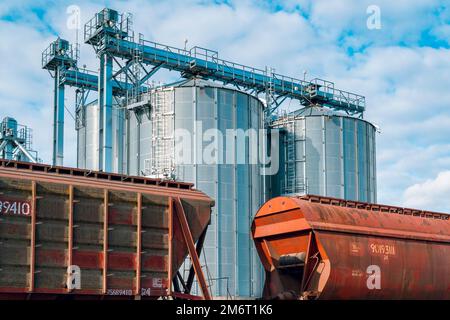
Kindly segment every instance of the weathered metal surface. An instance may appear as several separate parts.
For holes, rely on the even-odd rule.
[[[440,213],[314,196],[280,197],[272,199],[262,206],[255,217],[252,227],[253,238],[266,272],[266,280],[264,294],[265,298],[336,299],[450,299],[450,215]],[[294,254],[301,256],[306,255],[305,261],[290,265],[280,264],[281,257]]]
[[[169,213],[172,208],[171,202],[177,198],[185,216],[185,220],[193,242],[197,241],[208,225],[213,201],[201,192],[193,189],[191,184],[122,176],[67,168],[59,168],[6,161],[0,161],[0,298],[45,298],[57,295],[69,295],[73,298],[85,297],[154,298],[171,294],[170,283],[174,275],[171,270],[179,270],[188,252],[188,244],[184,241],[182,231],[175,220],[170,226]],[[72,288],[68,280],[70,276],[69,267],[80,268],[80,287]],[[173,240],[169,244],[169,229]],[[139,182],[126,182],[137,178]]]

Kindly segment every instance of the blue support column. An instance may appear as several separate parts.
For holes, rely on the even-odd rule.
[[[100,132],[99,137],[99,170],[106,172],[112,172],[113,166],[112,143],[113,142],[112,135],[112,103],[113,99],[112,88],[112,80],[113,62],[112,57],[105,54],[101,54],[100,59],[99,90],[99,108],[100,112],[99,123]]]
[[[53,135],[53,165],[62,166],[63,164],[64,135],[64,96],[65,94],[64,85],[60,83],[61,70],[58,66],[55,71],[54,101],[54,112]]]

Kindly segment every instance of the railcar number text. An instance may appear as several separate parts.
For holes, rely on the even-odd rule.
[[[16,201],[0,200],[0,214],[20,215],[24,215],[26,216],[30,215],[31,209],[31,207],[29,203],[20,201]]]
[[[372,253],[378,254],[389,255],[395,255],[395,247],[394,245],[376,244],[372,243],[370,246]]]

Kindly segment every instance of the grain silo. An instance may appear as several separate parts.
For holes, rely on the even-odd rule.
[[[123,169],[125,174],[132,175],[142,175],[147,176],[151,175],[149,168],[149,162],[151,158],[153,132],[152,130],[151,111],[152,109],[150,105],[145,105],[145,106],[131,110],[126,112],[125,131],[125,140],[124,145],[125,149],[124,156],[124,164]]]
[[[100,125],[99,108],[96,100],[77,109],[76,125],[77,135],[77,167],[82,169],[99,170],[99,151],[100,147],[99,143],[101,126]],[[114,103],[112,113],[113,142],[112,147],[113,159],[112,172],[121,174],[126,173],[124,165],[126,161],[124,146],[125,142],[125,110],[118,105]]]
[[[313,194],[359,201],[376,203],[376,174],[375,141],[376,129],[374,125],[367,121],[328,110],[316,108],[304,108],[295,112],[278,117],[272,124],[272,128],[279,128],[284,131],[280,158],[284,164],[277,175],[272,180],[272,196],[283,194]]]
[[[252,216],[265,199],[264,187],[259,165],[253,161],[252,147],[260,145],[259,129],[263,129],[263,105],[257,98],[242,92],[199,80],[192,80],[183,84],[153,91],[150,99],[152,106],[151,125],[152,139],[141,140],[153,143],[149,158],[143,160],[142,164],[151,175],[162,175],[174,177],[178,180],[194,183],[196,188],[206,193],[215,200],[211,222],[204,246],[209,277],[213,294],[217,296],[231,295],[245,297],[260,296],[262,288],[263,274],[255,250],[251,244],[250,231]],[[206,159],[207,151],[213,140],[219,143],[216,145],[218,153],[213,155],[213,159]],[[253,129],[257,134],[252,141],[242,136]],[[184,154],[180,156],[180,146],[184,147],[183,152],[191,152],[190,159]],[[234,133],[238,135],[227,140]],[[179,140],[183,136],[185,141]]]
[[[257,297],[261,295],[264,277],[256,251],[251,243],[250,228],[253,215],[266,199],[264,180],[258,160],[259,148],[266,136],[259,130],[264,128],[263,105],[259,99],[246,93],[209,82],[196,79],[154,89],[140,97],[140,101],[125,108],[116,107],[113,116],[114,137],[113,154],[117,156],[113,165],[114,171],[125,174],[164,178],[194,183],[196,188],[204,192],[216,201],[205,241],[201,262],[206,272],[213,296],[223,296]],[[78,142],[79,166],[88,169],[98,169],[98,163],[93,159],[98,159],[98,108],[95,102],[85,107],[85,125],[78,129]],[[122,167],[118,166],[120,155],[122,155]],[[211,144],[217,143],[211,155]],[[180,156],[180,147],[183,147],[184,156]]]

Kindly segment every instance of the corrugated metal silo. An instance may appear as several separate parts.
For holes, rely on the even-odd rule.
[[[78,149],[77,156],[77,167],[82,169],[99,170],[99,130],[100,126],[99,119],[99,108],[96,100],[82,107],[83,109],[77,117],[81,117],[77,130]],[[124,141],[125,111],[116,105],[114,105],[112,113],[113,117],[112,125],[113,129],[112,151],[113,153],[113,173],[125,173],[123,168],[124,158]]]
[[[144,159],[147,164],[147,168],[155,174],[164,172],[174,175],[177,180],[193,182],[196,188],[206,193],[215,200],[211,221],[204,245],[204,249],[212,292],[215,296],[225,296],[229,294],[233,296],[250,297],[260,296],[262,290],[263,274],[256,252],[251,242],[250,227],[253,215],[265,200],[265,193],[259,164],[251,160],[250,147],[261,144],[259,140],[250,142],[245,139],[235,138],[235,145],[227,145],[228,141],[224,137],[222,145],[218,145],[218,158],[211,163],[205,163],[202,154],[212,142],[206,139],[202,140],[199,135],[215,129],[225,137],[228,129],[234,131],[241,129],[241,133],[254,128],[258,134],[256,139],[260,139],[258,130],[263,128],[263,105],[258,99],[245,93],[225,88],[201,80],[193,80],[182,85],[170,87],[152,92],[152,120],[153,144],[150,158]],[[184,151],[192,150],[192,162],[188,163],[177,158],[174,153],[178,152],[177,142],[184,146]],[[174,141],[173,131],[178,132],[183,129],[192,138],[190,146],[185,145],[186,142]],[[234,157],[233,161],[227,160],[230,154]],[[245,161],[241,162],[236,157],[242,157]]]
[[[148,175],[150,174],[147,169],[147,159],[151,159],[152,139],[152,123],[151,119],[150,108],[142,108],[130,111],[129,110],[126,124],[126,142],[125,146],[126,162],[124,168],[124,172],[129,175]]]
[[[122,172],[129,175],[140,175],[171,178],[176,180],[194,183],[196,188],[206,193],[215,200],[211,221],[204,245],[205,256],[201,257],[202,263],[207,267],[212,293],[217,296],[257,297],[261,295],[264,277],[257,253],[251,241],[250,228],[253,215],[266,200],[264,182],[259,163],[250,158],[258,155],[258,150],[251,149],[261,144],[259,130],[263,128],[263,105],[257,98],[242,92],[223,87],[202,80],[191,80],[183,84],[154,89],[145,97],[150,103],[131,110],[114,113],[113,127],[116,134],[123,128],[123,139],[114,139],[113,153],[118,155],[123,146]],[[85,126],[78,130],[78,154],[79,168],[98,169],[98,106],[94,103],[85,107]],[[208,140],[202,141],[203,133],[216,128],[224,138],[222,145],[218,146],[218,156],[225,159],[221,162],[203,163],[203,152],[212,144]],[[192,153],[192,161],[184,162],[176,157],[177,150],[174,132],[186,132],[192,141],[183,150]],[[227,145],[227,129],[234,133],[237,129],[239,137],[233,138],[234,146]],[[255,140],[250,143],[246,137],[249,129],[255,129]],[[114,172],[119,172],[118,162],[114,161]]]
[[[375,126],[365,120],[315,108],[305,108],[291,114],[279,117],[271,125],[275,128],[281,128],[285,131],[281,158],[284,158],[284,163],[278,175],[275,176],[272,185],[272,196],[283,194],[313,194],[376,203],[376,177],[375,138],[376,130]]]

